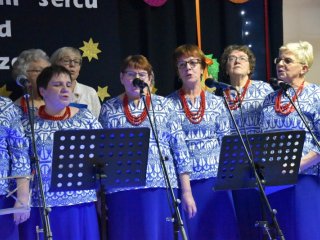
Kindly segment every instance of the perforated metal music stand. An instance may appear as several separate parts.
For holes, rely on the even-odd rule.
[[[297,180],[304,141],[305,139],[305,131],[295,131],[274,132],[259,134],[249,134],[248,137],[252,153],[251,157],[255,165],[260,178],[263,182],[263,186],[274,186],[295,184]],[[223,137],[217,178],[213,190],[231,190],[247,188],[257,188],[257,182],[253,170],[239,136],[235,135]],[[242,139],[246,139],[244,135]]]
[[[101,240],[107,239],[107,227],[105,203],[105,190],[112,188],[145,186],[146,182],[146,174],[150,134],[150,128],[124,128],[120,129],[71,130],[54,132],[54,141],[51,184],[49,191],[62,191],[98,189],[101,202]]]
[[[111,188],[141,186],[145,186],[150,132],[150,128],[124,128],[120,129],[99,129],[89,130],[85,129],[79,130],[56,131],[54,135],[54,141],[52,171],[51,186],[49,191],[64,191],[96,189],[97,172],[99,175],[101,172],[105,175],[103,179],[106,189]]]

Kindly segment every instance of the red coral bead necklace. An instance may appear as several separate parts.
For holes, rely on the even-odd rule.
[[[191,123],[194,124],[199,124],[202,120],[204,116],[205,108],[205,92],[202,90],[201,89],[200,98],[200,106],[197,112],[192,113],[188,106],[184,90],[181,88],[178,93],[184,111],[186,116]]]
[[[40,118],[48,120],[57,121],[64,120],[70,118],[71,114],[71,111],[69,106],[66,107],[65,110],[64,114],[60,116],[53,116],[49,114],[45,111],[45,105],[43,105],[39,107],[39,112],[38,110],[39,117],[42,117]]]
[[[284,104],[281,105],[281,98],[283,94],[283,89],[280,89],[278,93],[275,101],[275,105],[274,107],[276,112],[285,115],[287,115],[295,111],[295,109],[291,102]],[[298,88],[295,94],[292,98],[293,103],[294,102],[296,101],[298,97],[301,93],[304,87],[304,80],[301,85]]]
[[[124,94],[123,101],[123,106],[125,115],[127,119],[132,125],[137,126],[141,124],[146,118],[148,109],[150,109],[151,97],[148,93],[148,95],[146,95],[146,102],[147,108],[144,108],[143,112],[140,115],[136,116],[132,115],[130,111],[129,104],[129,102],[127,94]]]
[[[244,99],[250,83],[251,82],[249,78],[246,82],[246,83],[243,88],[243,90],[240,96],[237,96],[234,98],[233,99],[230,93],[230,89],[228,89],[225,91],[226,95],[226,97],[229,107],[231,110],[235,110],[239,107],[239,103],[242,103]]]

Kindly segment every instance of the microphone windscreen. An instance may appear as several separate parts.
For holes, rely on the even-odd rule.
[[[215,82],[217,82],[212,78],[207,78],[205,81],[205,85],[210,88],[212,88],[216,86]]]
[[[17,84],[22,87],[25,87],[28,82],[29,84],[29,81],[25,75],[19,75],[18,77],[17,75],[16,82]]]
[[[278,87],[279,86],[278,83],[278,79],[273,77],[269,79],[269,84],[274,87]]]
[[[141,88],[144,88],[148,86],[144,81],[138,78],[135,78],[132,82],[133,86]]]

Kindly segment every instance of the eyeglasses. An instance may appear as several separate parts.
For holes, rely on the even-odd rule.
[[[43,69],[30,69],[26,71],[28,72],[26,73],[31,73],[40,74],[41,73]]]
[[[137,77],[143,80],[147,79],[148,75],[149,75],[148,72],[142,72],[128,71],[123,72],[126,74],[128,78],[133,79]]]
[[[283,59],[283,61],[285,64],[298,63],[303,64],[302,62],[298,62],[290,58],[275,58],[274,61],[275,64],[279,64]]]
[[[236,57],[238,56],[230,55],[232,56],[228,56],[228,62],[233,62],[237,61],[242,63],[244,62],[248,62],[248,58],[246,56],[242,56]]]
[[[177,63],[178,70],[179,69],[185,69],[187,68],[187,64],[189,64],[190,68],[192,68],[192,69],[196,67],[197,65],[201,63],[201,60],[199,59],[192,59],[188,61],[181,61]]]
[[[76,66],[80,66],[82,62],[80,59],[72,59],[64,58],[59,61],[61,61],[63,65],[69,65],[74,64]]]

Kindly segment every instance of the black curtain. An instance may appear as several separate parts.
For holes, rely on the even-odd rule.
[[[29,48],[41,48],[50,55],[58,48],[64,46],[83,47],[83,41],[88,42],[91,37],[101,51],[97,55],[99,59],[92,59],[84,58],[79,81],[95,88],[108,86],[108,92],[111,98],[121,93],[123,89],[119,80],[119,70],[122,59],[131,54],[143,54],[149,59],[154,68],[156,79],[157,94],[166,95],[179,87],[175,71],[172,62],[172,53],[178,45],[189,43],[197,44],[195,0],[168,0],[162,7],[151,7],[142,0],[101,0],[77,1],[83,4],[82,8],[77,7],[70,1],[61,2],[59,8],[49,1],[20,0],[18,6],[0,5],[0,29],[7,19],[11,22],[11,37],[0,37],[0,59],[4,57],[10,60],[8,68],[1,68],[0,62],[0,88],[6,84],[7,90],[12,92],[10,96],[14,100],[21,94],[11,76],[11,61],[22,51]],[[243,37],[243,17],[240,13],[244,8],[247,12],[246,17],[255,23],[251,30],[250,40],[254,42],[253,49],[257,57],[257,68],[254,75],[256,79],[266,80],[265,57],[264,13],[263,8],[265,0],[251,0],[243,4],[235,4],[227,0],[200,0],[202,50],[207,54],[213,54],[214,58],[219,58],[224,48],[230,44],[248,44],[248,39]],[[271,59],[276,56],[283,39],[282,22],[282,0],[268,0],[268,11]],[[97,2],[97,7],[85,7],[85,2]],[[70,2],[69,7],[65,4]]]

